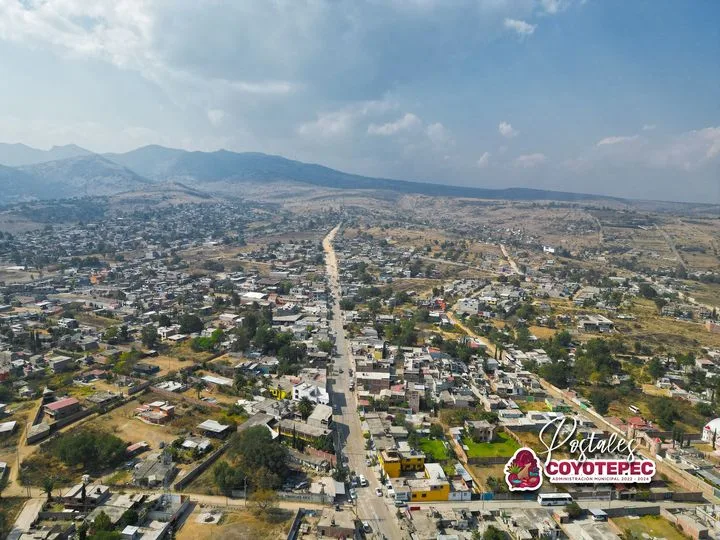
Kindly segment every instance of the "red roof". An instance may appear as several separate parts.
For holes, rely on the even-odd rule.
[[[51,410],[56,411],[72,405],[79,404],[79,402],[76,398],[68,397],[69,398],[62,399],[46,405],[47,408]]]
[[[641,417],[635,416],[636,417],[631,417],[627,419],[627,423],[631,425],[636,427],[641,426],[645,426],[646,424],[645,420]]]

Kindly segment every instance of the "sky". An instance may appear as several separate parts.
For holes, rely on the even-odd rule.
[[[720,203],[720,2],[682,2],[671,0],[92,0],[0,0],[0,142],[21,142],[40,148],[73,143],[98,152],[119,152],[150,144],[197,150],[260,151],[367,175],[481,187],[529,187],[652,199]]]

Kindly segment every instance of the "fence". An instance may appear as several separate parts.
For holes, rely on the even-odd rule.
[[[306,502],[320,504],[329,504],[332,502],[327,494],[311,493],[296,493],[279,491],[277,493],[280,499],[299,502]]]
[[[206,459],[191,470],[174,484],[174,489],[181,490],[193,481],[213,464],[228,447],[228,443],[225,443],[219,448],[211,453]]]
[[[127,395],[134,395],[138,393],[143,391],[158,381],[145,381],[145,382],[132,386],[127,389]]]
[[[294,519],[286,540],[295,540],[298,534],[300,526],[302,522],[305,513],[305,509],[299,508]]]
[[[180,394],[161,389],[153,386],[149,389],[153,392],[159,395],[168,399],[175,400],[180,400],[197,406],[204,407],[219,408],[220,404],[207,402],[187,396]]]
[[[684,471],[677,469],[671,464],[662,460],[658,455],[655,460],[657,473],[668,477],[674,482],[691,491],[700,491],[707,497],[717,500],[718,495],[715,488],[709,484],[690,474]],[[551,396],[566,400],[572,403],[577,404],[572,397],[548,382],[541,379],[541,384]],[[586,409],[585,412],[607,428],[623,437],[627,436],[620,429],[606,421],[604,417],[592,410]]]

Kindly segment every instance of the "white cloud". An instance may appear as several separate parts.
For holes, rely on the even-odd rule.
[[[368,128],[367,133],[373,135],[388,136],[397,134],[399,132],[411,131],[421,126],[422,122],[419,117],[412,113],[406,113],[404,116],[395,121],[382,124],[370,124]]]
[[[667,143],[653,149],[648,158],[650,164],[657,167],[672,167],[687,170],[696,169],[720,157],[720,126],[715,127],[709,127],[680,134]]]
[[[542,164],[546,162],[547,158],[543,153],[534,153],[532,154],[522,155],[515,159],[515,163],[517,167],[524,168],[530,168],[535,167]]]
[[[454,140],[448,129],[440,122],[435,123],[431,124],[426,128],[426,133],[431,142],[437,146],[454,145]]]
[[[642,128],[643,131],[650,131],[656,129],[656,125],[654,124],[644,124]]]
[[[211,124],[216,127],[221,124],[225,116],[225,112],[220,109],[211,109],[207,111],[208,118]]]
[[[491,155],[489,152],[484,152],[480,158],[478,159],[476,163],[479,168],[484,168],[488,166]]]
[[[518,135],[520,133],[513,128],[511,124],[504,121],[498,125],[498,130],[501,135],[506,138],[512,138]]]
[[[332,137],[347,134],[355,121],[355,116],[351,111],[344,110],[325,113],[319,113],[315,121],[305,123],[299,126],[297,131],[301,136],[320,137]]]
[[[252,94],[257,94],[280,95],[292,93],[299,87],[297,85],[287,81],[270,81],[256,82],[234,81],[230,81],[230,86],[237,91]]]
[[[339,110],[322,112],[318,113],[316,120],[306,122],[297,127],[296,131],[300,136],[317,137],[329,137],[345,135],[354,129],[362,118],[379,115],[395,109],[398,105],[389,99],[359,102],[349,105]]]
[[[572,4],[572,0],[541,0],[540,2],[541,6],[545,13],[553,15],[565,10]]]
[[[633,135],[631,136],[614,136],[603,138],[595,145],[599,147],[601,146],[622,144],[634,141],[638,139],[638,135]]]
[[[511,30],[515,32],[522,38],[529,36],[533,34],[537,26],[526,22],[522,20],[507,18],[504,21],[505,28]]]

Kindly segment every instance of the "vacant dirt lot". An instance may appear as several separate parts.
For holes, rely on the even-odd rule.
[[[286,538],[294,514],[288,511],[282,512],[266,521],[258,518],[248,511],[235,510],[225,514],[218,525],[197,523],[198,516],[207,510],[196,507],[176,535],[178,540],[207,540],[221,538],[228,540],[261,539],[281,539]]]
[[[139,400],[134,400],[96,419],[93,423],[102,429],[105,429],[126,441],[133,442],[146,441],[154,450],[159,447],[160,442],[171,443],[180,432],[171,426],[153,425],[147,424],[134,416],[134,411],[140,404]],[[147,396],[144,396],[144,401],[147,402]]]

